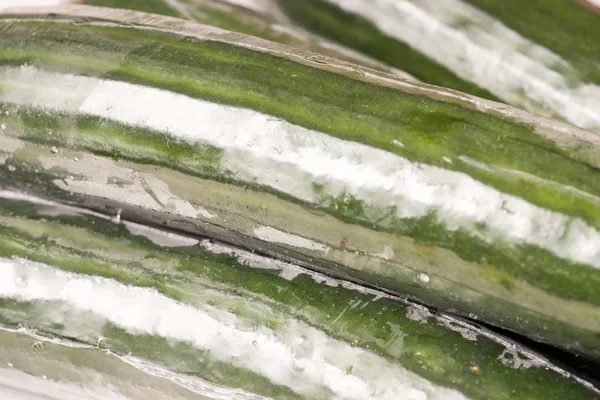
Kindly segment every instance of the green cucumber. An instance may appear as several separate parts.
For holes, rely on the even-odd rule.
[[[600,140],[596,135],[499,104],[415,82],[396,80],[374,71],[238,34],[165,17],[82,6],[58,9],[46,15],[13,12],[0,15],[0,185],[144,222],[149,221],[243,246],[338,277],[373,286],[534,338],[600,360],[600,173]]]
[[[188,2],[157,0],[86,0],[82,3],[89,5],[116,8],[134,10],[143,12],[152,13],[173,17],[184,18],[194,18],[191,14],[190,7],[187,5],[182,7],[178,5],[187,3]],[[204,1],[202,0],[196,4],[200,4],[198,14],[204,11],[202,7]]]
[[[182,18],[232,31],[254,36],[291,46],[312,51],[323,55],[352,62],[399,76],[404,78],[417,79],[412,76],[396,68],[392,68],[381,62],[349,48],[344,47],[307,30],[297,25],[280,10],[275,1],[271,1],[268,5],[249,2],[240,4],[223,0],[86,0],[82,4],[132,10]]]
[[[122,359],[117,355],[106,350],[94,346],[77,343],[67,339],[48,338],[25,328],[11,329],[3,326],[0,330],[0,380],[2,384],[0,392],[6,399],[39,398],[45,396],[61,399],[86,399],[101,400],[119,398],[146,400],[150,398],[160,400],[209,400],[198,392],[172,381],[177,376],[163,369],[157,368],[153,370]],[[190,383],[197,383],[190,379]]]
[[[279,4],[291,19],[315,32],[407,72],[425,82],[443,86],[491,99],[498,99],[512,105],[534,112],[558,118],[586,129],[600,131],[600,75],[598,64],[600,49],[600,17],[573,1],[551,0],[531,0],[525,4],[518,0],[499,2],[491,0],[451,0],[440,3],[434,0],[380,0],[376,1],[354,0],[278,0]]]
[[[379,30],[374,23],[357,14],[347,12],[326,0],[310,0],[299,2],[292,0],[282,0],[277,3],[291,20],[311,31],[321,35],[395,67],[405,71],[421,81],[452,89],[493,100],[500,99],[484,88],[458,76],[443,64],[437,62],[411,46],[411,42],[405,43],[390,37]]]
[[[589,11],[594,9],[594,4],[587,10],[581,3],[594,3],[587,0],[578,0],[570,2],[566,2],[559,0],[538,0],[525,3],[515,0],[507,0],[501,5],[491,0],[465,0],[470,4],[496,18],[508,27],[531,40],[542,45],[571,63],[583,81],[589,83],[600,84],[600,71],[597,66],[598,56],[600,52],[600,17],[598,13],[599,9],[596,4],[595,13]]]
[[[448,398],[497,399],[575,399],[599,396],[592,387],[529,350],[475,326],[415,304],[229,246],[123,221],[115,221],[101,215],[14,192],[2,191],[0,197],[0,324],[4,328],[36,333],[39,343],[32,347],[47,358],[43,345],[57,337],[61,343],[83,346],[111,351],[133,366],[150,363],[185,382],[185,376],[198,378],[210,384],[279,399],[339,398],[344,399]],[[31,369],[11,343],[11,353],[0,348],[0,360]]]

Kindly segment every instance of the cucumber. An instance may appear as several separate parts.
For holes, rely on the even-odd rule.
[[[432,306],[489,323],[597,360],[600,356],[600,174],[600,139],[595,134],[491,102],[419,83],[400,80],[350,64],[238,34],[175,19],[83,6],[70,6],[40,16],[39,12],[6,12],[0,16],[0,180],[1,186],[144,223],[164,224],[182,231],[207,236],[337,277],[406,296]]]
[[[236,32],[259,37],[276,42],[312,51],[327,56],[351,62],[409,79],[416,79],[411,75],[396,68],[392,68],[375,59],[326,39],[297,25],[280,10],[275,0],[268,0],[268,2],[241,2],[223,0],[86,0],[70,2],[99,6],[140,11],[185,19],[214,26]]]
[[[195,390],[184,387],[184,383],[196,387],[200,382],[191,378],[186,378],[178,383],[174,382],[179,376],[165,369],[149,363],[141,363],[131,357],[127,359],[93,345],[87,345],[66,339],[48,338],[25,328],[11,329],[3,326],[0,330],[0,340],[2,344],[0,348],[0,396],[4,399],[25,399],[42,398],[50,396],[54,399],[69,400],[85,399],[96,400],[117,399],[198,400],[206,400],[210,397],[204,397]]]
[[[123,220],[117,221],[96,213],[62,205],[17,192],[3,191],[0,195],[0,320],[3,330],[19,328],[38,337],[35,349],[44,354],[43,345],[55,337],[61,345],[72,343],[87,348],[86,354],[94,354],[94,348],[116,354],[123,363],[164,371],[161,376],[171,377],[173,382],[199,379],[208,386],[281,399],[422,399],[572,399],[600,397],[592,386],[516,343],[445,314],[436,313],[423,306],[220,243],[169,232]],[[0,351],[0,359],[16,365],[16,356]]]
[[[279,0],[279,4],[289,17],[308,29],[405,71],[425,82],[455,89],[490,99],[497,99],[530,111],[561,119],[586,129],[600,131],[600,75],[598,64],[600,49],[600,16],[573,2],[558,0],[531,0],[525,4],[518,0],[498,2],[493,0],[453,0],[441,2],[433,0],[380,0],[376,1],[356,0]]]

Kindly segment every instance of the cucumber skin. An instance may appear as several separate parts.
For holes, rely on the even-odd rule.
[[[35,173],[40,167],[32,160],[46,153],[53,144],[59,147],[60,153],[72,157],[95,154],[120,159],[119,163],[146,173],[151,169],[146,164],[163,165],[158,176],[174,187],[189,179],[195,180],[197,187],[213,185],[209,197],[198,200],[199,193],[190,194],[205,208],[216,207],[227,218],[218,222],[193,220],[160,212],[149,213],[157,223],[167,223],[180,228],[209,235],[318,268],[338,276],[382,287],[393,292],[408,295],[432,305],[467,315],[473,314],[485,321],[595,358],[599,358],[598,319],[598,273],[586,266],[559,265],[557,272],[550,271],[548,286],[542,286],[538,303],[551,300],[556,302],[541,308],[547,315],[540,315],[540,309],[530,309],[514,300],[516,291],[525,296],[522,284],[540,285],[539,276],[548,273],[533,267],[531,276],[524,276],[511,266],[491,265],[458,257],[453,263],[469,270],[449,270],[445,246],[461,238],[436,236],[437,226],[432,223],[424,236],[418,236],[418,230],[407,235],[394,236],[398,241],[414,236],[420,243],[408,247],[410,257],[392,262],[368,255],[380,250],[393,232],[369,228],[370,222],[360,216],[361,206],[341,199],[324,199],[322,204],[305,204],[267,187],[258,187],[217,172],[211,164],[218,158],[219,151],[197,148],[184,143],[171,143],[158,135],[141,131],[129,138],[130,142],[142,145],[136,152],[102,139],[106,136],[105,123],[78,116],[72,125],[61,126],[68,118],[58,122],[47,117],[25,116],[11,109],[12,116],[2,116],[10,128],[23,122],[25,130],[15,133],[27,143],[2,168],[2,182],[7,185],[114,213],[123,208],[124,215],[135,217],[141,211],[131,204],[65,192],[57,188],[51,181],[67,176],[63,172]],[[511,130],[532,136],[536,149],[546,146],[549,153],[561,151],[565,169],[558,165],[548,172],[537,170],[543,177],[554,176],[561,183],[569,180],[571,171],[579,173],[578,183],[590,192],[595,191],[596,171],[580,160],[582,151],[595,152],[596,147],[557,149],[540,136],[531,134],[532,128],[434,101],[425,97],[419,99],[407,96],[405,106],[429,102],[436,107],[448,107],[490,130],[491,122],[501,126],[500,133],[509,136]],[[250,228],[257,220],[284,231],[320,241],[333,249],[330,256],[282,245],[257,241]],[[195,89],[170,82],[131,76],[112,70],[107,76],[156,85],[197,96]],[[599,210],[578,198],[578,208],[568,202],[559,209],[564,212],[579,213],[594,224]],[[63,66],[40,53],[35,57],[25,58],[36,65],[69,70],[83,67]],[[227,46],[212,42],[197,42],[195,48],[222,54],[230,50]],[[312,127],[316,121],[272,108],[278,116]],[[73,134],[70,138],[52,137],[41,133],[47,128],[56,128],[57,124]],[[361,246],[361,239],[347,241],[345,236],[364,237],[365,232],[380,247],[372,250]],[[232,97],[224,101],[255,108],[272,107],[269,103],[252,103]],[[372,136],[348,138],[383,146],[374,130]],[[266,219],[261,214],[260,201],[270,201],[274,208]],[[490,179],[488,183],[515,190],[510,179],[501,178],[499,182]],[[251,60],[265,56],[234,48],[236,53]],[[555,309],[567,309],[581,310],[556,319]],[[329,225],[322,238],[319,231],[306,231],[306,226],[322,226]],[[317,70],[308,69],[315,79],[333,80],[331,75],[319,75]],[[20,40],[19,33],[5,36],[5,44]],[[549,197],[534,193],[531,200],[551,202]],[[477,171],[465,169],[476,178],[493,179],[488,176],[477,175]],[[223,97],[201,94],[205,98],[223,102]],[[527,166],[552,168],[550,159],[539,165]],[[90,72],[103,66],[86,65],[83,69]],[[420,280],[421,272],[432,278],[431,283]],[[48,148],[33,150],[32,143],[44,144]],[[115,29],[111,33],[130,38],[126,32]],[[369,88],[382,95],[390,93],[386,89]],[[415,155],[431,161],[426,151]],[[111,126],[111,133],[118,133],[123,127]],[[285,68],[307,69],[284,63]],[[318,93],[328,100],[333,100],[330,94]],[[564,283],[565,270],[572,282]],[[202,155],[200,161],[194,159],[195,151]],[[148,58],[144,58],[148,69],[153,65]],[[167,45],[172,38],[163,39],[161,45]],[[297,218],[284,215],[292,210]],[[176,41],[176,49],[181,50],[183,44]],[[323,220],[323,212],[334,217]],[[399,152],[388,144],[386,150]],[[239,184],[243,186],[245,195],[240,194]],[[70,27],[74,32],[85,28]],[[346,135],[332,130],[330,134]],[[100,28],[90,28],[97,34]],[[352,83],[339,77],[346,84]]]
[[[182,1],[181,3],[187,12],[183,14],[163,0],[85,0],[81,4],[139,11],[186,19],[200,23],[218,27],[227,30],[258,37],[275,42],[311,51],[326,56],[354,63],[410,79],[416,79],[410,75],[396,68],[392,68],[378,60],[370,58],[305,30],[295,24],[281,13],[273,2],[271,12],[264,14],[220,0]],[[286,30],[282,30],[280,26],[284,26]]]
[[[243,265],[229,255],[218,255],[197,245],[190,247],[163,247],[142,236],[133,235],[123,225],[83,210],[66,209],[62,206],[31,203],[3,198],[0,202],[0,258],[19,257],[48,264],[67,271],[88,275],[98,275],[129,285],[155,288],[165,295],[186,303],[197,304],[199,300],[191,287],[204,287],[230,297],[236,313],[260,325],[267,323],[276,327],[278,317],[272,314],[270,322],[262,319],[259,310],[265,306],[283,313],[287,317],[299,319],[335,338],[369,350],[416,373],[437,384],[456,389],[474,399],[528,398],[567,399],[589,398],[597,394],[570,378],[559,374],[551,364],[540,364],[521,368],[499,361],[508,341],[472,326],[453,323],[445,315],[431,314],[426,320],[410,318],[411,303],[385,297],[373,301],[378,292],[364,292],[338,285],[318,283],[308,275],[301,274],[291,279],[282,277],[272,270]],[[120,354],[130,354],[159,363],[166,363],[157,350],[171,352],[168,358],[180,367],[195,368],[199,376],[220,385],[236,387],[279,398],[297,398],[291,394],[262,382],[249,371],[228,370],[226,365],[212,363],[208,370],[185,354],[190,351],[156,338],[132,335],[115,327],[98,333],[104,336],[102,347]],[[1,301],[0,306],[0,322],[15,326],[26,323],[18,317],[20,312],[29,312],[26,304],[21,305],[22,311],[9,301]],[[51,329],[42,325],[28,325],[40,334],[60,335],[60,328]],[[530,359],[521,352],[521,361]],[[247,307],[235,306],[242,300]],[[394,341],[399,333],[402,341]],[[348,310],[348,304],[356,304]]]
[[[278,4],[288,17],[307,29],[372,57],[409,73],[420,81],[456,90],[495,101],[502,101],[488,91],[470,82],[463,80],[444,66],[437,63],[413,48],[408,44],[392,39],[378,29],[374,24],[358,15],[348,13],[329,3],[325,0],[307,0],[301,3],[293,0],[278,0]]]
[[[487,84],[494,79],[475,82],[472,77],[463,75],[461,80],[452,69],[452,63],[442,59],[434,60],[432,55],[421,52],[413,47],[419,48],[419,44],[404,41],[386,33],[386,29],[359,13],[347,11],[331,0],[309,0],[302,2],[291,0],[278,0],[278,5],[291,20],[309,30],[382,61],[391,66],[402,69],[424,82],[451,88],[485,98],[504,102],[531,112],[562,120],[595,132],[599,131],[597,106],[591,105],[595,100],[581,102],[581,107],[588,108],[596,115],[595,122],[581,120],[563,113],[561,108],[547,104],[545,98],[527,93],[527,83],[522,83],[513,94],[502,93],[494,90],[493,84]],[[455,29],[458,34],[466,33],[467,42],[471,26],[494,24],[483,20],[479,14],[490,16],[499,25],[505,26],[513,34],[533,46],[538,46],[539,50],[551,53],[560,65],[553,65],[549,68],[568,83],[557,91],[557,95],[569,88],[590,86],[597,90],[600,80],[597,65],[597,55],[600,51],[600,17],[575,2],[533,0],[524,5],[517,0],[511,0],[500,4],[487,0],[460,0],[466,9],[473,9],[471,17],[462,9],[455,14],[451,12],[434,22]],[[497,40],[503,40],[503,36],[491,27],[489,32],[484,29],[483,35],[489,33]],[[410,2],[400,5],[420,8],[418,2]],[[384,9],[392,4],[383,2],[375,6]],[[399,23],[397,27],[403,29],[416,29]],[[522,54],[529,55],[531,50],[525,50]],[[428,13],[426,6],[421,12]],[[499,69],[490,74],[501,73]],[[394,22],[386,21],[384,26]],[[549,81],[553,78],[542,78]]]
[[[48,380],[60,383],[75,384],[82,388],[89,386],[97,386],[90,382],[90,376],[101,379],[105,386],[120,387],[122,393],[135,400],[144,400],[149,398],[165,400],[208,400],[201,396],[168,380],[139,369],[120,359],[106,350],[80,344],[74,344],[68,341],[57,343],[55,338],[44,338],[31,332],[24,332],[18,329],[14,330],[0,329],[0,341],[4,344],[0,350],[0,362],[4,366],[9,366],[9,373],[19,372],[44,381],[41,386],[37,385],[24,387],[18,380],[8,381],[8,386],[17,388],[16,392],[48,392]],[[81,395],[88,396],[93,395],[93,389]],[[105,391],[102,398],[108,398]],[[71,396],[73,392],[64,394]]]

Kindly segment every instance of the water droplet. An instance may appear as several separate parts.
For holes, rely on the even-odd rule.
[[[420,281],[422,281],[424,283],[428,283],[430,280],[430,276],[425,273],[419,273],[418,277]]]

